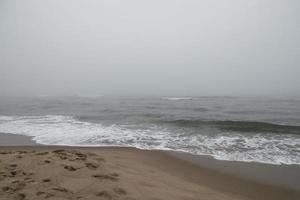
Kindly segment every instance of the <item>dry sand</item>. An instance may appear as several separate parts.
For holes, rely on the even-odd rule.
[[[146,200],[174,200],[178,199],[187,200],[209,200],[260,199],[300,199],[300,192],[254,183],[208,169],[202,168],[191,163],[177,158],[160,151],[153,151],[139,150],[132,148],[90,148],[68,147],[42,146],[34,146],[30,147],[0,147],[0,199],[30,200],[39,199],[122,199],[133,200],[137,199]]]

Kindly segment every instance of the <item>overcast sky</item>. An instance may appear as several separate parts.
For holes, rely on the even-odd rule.
[[[108,94],[127,95],[131,94],[186,95],[214,95],[263,94],[300,95],[300,0],[294,0],[46,0],[0,0],[0,95],[85,95]]]

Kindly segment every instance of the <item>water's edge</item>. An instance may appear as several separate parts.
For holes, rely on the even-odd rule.
[[[49,145],[78,146],[111,146],[134,147],[141,149],[156,150],[168,150],[185,152],[197,155],[210,155],[219,160],[224,160],[248,162],[258,162],[278,165],[283,164],[291,165],[295,164],[300,165],[300,153],[299,149],[300,139],[299,135],[295,134],[271,134],[255,133],[231,132],[219,130],[215,131],[216,127],[207,128],[207,123],[202,123],[206,128],[191,133],[189,129],[173,128],[169,128],[155,124],[145,124],[137,122],[126,124],[117,124],[104,125],[100,123],[81,121],[73,116],[51,115],[35,116],[0,116],[0,132],[24,135],[33,137],[34,141],[40,144]],[[223,121],[225,122],[219,123],[224,129],[224,124],[228,129],[228,123],[235,126],[237,122]],[[250,123],[243,122],[243,124],[248,124],[247,129]]]
[[[201,155],[193,155],[188,153],[182,152],[168,151],[168,154],[177,157],[181,159],[192,163],[198,166],[218,171],[227,174],[235,176],[243,179],[265,184],[268,185],[277,186],[289,189],[300,191],[300,165],[276,165],[264,163],[252,162],[231,161],[223,160],[217,160],[211,156]]]
[[[277,186],[289,189],[296,190],[300,191],[300,165],[275,165],[262,163],[252,162],[231,161],[221,160],[216,159],[211,156],[199,155],[194,155],[187,153],[175,151],[158,150],[165,152],[170,155],[175,157],[189,162],[195,165],[238,177],[243,179],[265,184],[268,185]],[[32,146],[41,145],[32,140],[32,137],[21,135],[5,133],[0,133],[0,146]],[[97,148],[103,148],[98,146]]]

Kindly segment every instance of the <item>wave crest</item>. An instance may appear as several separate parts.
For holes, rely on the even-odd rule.
[[[167,121],[160,121],[160,123],[164,123],[171,124],[176,126],[185,127],[211,128],[217,128],[226,131],[247,132],[260,133],[271,133],[292,134],[300,134],[300,126],[283,125],[264,122],[246,121],[216,121],[194,120],[169,120],[171,121],[165,120]]]

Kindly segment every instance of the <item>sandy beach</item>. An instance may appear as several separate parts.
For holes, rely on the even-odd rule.
[[[300,200],[300,23],[300,0],[223,0],[175,0],[152,1],[142,0],[111,0],[107,1],[59,0],[0,0],[0,200]]]
[[[53,146],[37,146],[30,144],[30,146],[0,146],[0,199],[14,199],[18,200],[27,199],[125,199],[129,200],[142,199],[156,200],[171,199],[195,200],[204,199],[226,199],[299,199],[300,191],[292,190],[251,181],[207,167],[202,167],[192,162],[180,158],[163,151],[154,151],[140,150],[133,148],[109,147],[90,147],[92,148]],[[23,136],[18,136],[21,141]]]

